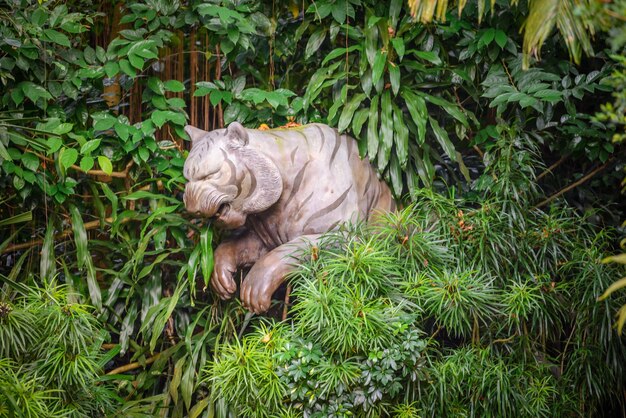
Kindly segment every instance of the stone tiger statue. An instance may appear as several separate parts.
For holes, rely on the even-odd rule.
[[[238,230],[232,237],[219,245],[215,252],[215,265],[211,280],[212,287],[222,299],[232,298],[238,288],[233,277],[240,267],[252,267],[240,286],[240,297],[244,306],[252,312],[261,313],[269,309],[272,295],[281,284],[287,274],[295,268],[290,257],[295,248],[317,241],[322,234],[347,221],[368,220],[374,211],[394,211],[396,206],[388,186],[380,180],[368,160],[360,158],[355,140],[325,125],[313,124],[287,129],[260,130],[248,129],[234,121],[228,128],[207,132],[188,125],[185,129],[192,141],[192,147],[184,166],[184,176],[188,180],[184,194],[184,204],[189,212],[214,219],[215,225],[222,228]]]

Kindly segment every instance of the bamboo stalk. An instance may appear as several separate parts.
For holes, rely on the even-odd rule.
[[[204,117],[204,129],[208,131],[211,130],[209,115],[209,106],[210,104],[208,95],[203,97]],[[204,67],[204,81],[209,81],[210,62],[205,56]],[[205,39],[204,50],[208,50],[209,46],[209,40],[208,33],[205,33]]]
[[[218,104],[216,111],[214,114],[213,123],[213,127],[215,127],[217,123],[220,129],[224,127],[223,114],[221,103]],[[215,77],[216,81],[221,79],[221,65],[220,46],[219,42],[216,46],[216,57],[217,61],[216,62]],[[217,122],[216,121],[217,118]]]
[[[190,37],[190,99],[190,124],[193,126],[197,126],[197,101],[194,95],[195,91],[196,75],[198,68],[195,41],[196,43],[196,30],[195,28],[191,30]]]

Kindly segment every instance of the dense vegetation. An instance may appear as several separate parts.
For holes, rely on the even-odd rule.
[[[624,273],[620,264],[601,261],[618,253],[624,211],[620,194],[624,166],[626,2],[562,1],[414,1],[324,0],[301,2],[129,0],[102,3],[4,0],[0,12],[0,417],[19,416],[190,416],[591,416],[624,411],[625,339],[614,330],[615,314],[625,302],[622,290],[598,303],[597,298]],[[222,127],[236,119],[250,128],[322,121],[352,135],[406,208],[373,226],[349,225],[300,255],[302,264],[265,319],[250,315],[236,301],[219,302],[207,287],[213,263],[212,249],[223,233],[184,214],[182,166],[188,147],[182,127],[188,123],[207,130]]]

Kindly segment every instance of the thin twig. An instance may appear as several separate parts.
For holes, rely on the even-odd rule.
[[[562,157],[556,162],[549,167],[538,176],[537,175],[536,181],[538,181],[544,177],[549,174],[556,168],[564,162],[571,154],[567,154]]]
[[[43,239],[37,239],[24,243],[8,245],[1,253],[7,253],[15,251],[29,248],[43,244]],[[74,233],[73,228],[69,228],[54,236],[54,241],[65,239]],[[90,230],[98,228],[100,225],[101,220],[97,220],[84,223],[85,230]],[[110,218],[105,218],[104,221],[106,223],[112,223],[114,219]],[[128,218],[121,219],[121,223],[125,223],[131,220]]]
[[[507,338],[504,338],[493,340],[492,344],[499,343],[506,343],[512,341],[516,336],[516,334],[513,335]]]
[[[587,181],[606,168],[612,160],[612,158],[606,162],[589,173],[577,181],[557,192],[541,202],[534,207],[535,209],[544,206],[549,203],[553,200],[567,192],[586,182]]]
[[[512,77],[504,60],[503,58],[501,61],[504,69],[508,77],[511,84],[515,89],[516,91],[520,91],[519,90],[515,84]]]
[[[133,362],[116,368],[106,373],[107,375],[111,375],[118,374],[133,370],[150,364],[156,361],[160,357],[161,353],[158,353],[146,359],[144,362]]]

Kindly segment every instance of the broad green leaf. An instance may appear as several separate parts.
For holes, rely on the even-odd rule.
[[[375,86],[381,78],[387,61],[387,52],[377,51],[376,55],[372,69],[372,82]]]
[[[168,80],[163,83],[165,90],[172,92],[182,92],[186,89],[183,83],[177,80]]]
[[[305,59],[307,59],[313,55],[320,47],[324,40],[326,36],[327,30],[325,29],[319,29],[312,34],[307,43],[305,50]]]
[[[117,120],[116,118],[111,115],[106,115],[97,119],[96,119],[95,115],[93,116],[94,122],[94,130],[99,131],[104,131],[110,129],[116,124]]]
[[[494,39],[496,35],[496,31],[494,28],[490,28],[483,32],[483,33],[479,40],[478,45],[479,48],[483,46],[489,45]]]
[[[23,177],[21,177],[16,174],[13,178],[13,185],[15,189],[19,191],[19,190],[23,189],[25,185],[25,181]]]
[[[354,45],[346,49],[346,48],[341,47],[343,48],[337,48],[332,51],[328,54],[326,56],[322,62],[321,64],[322,68],[327,63],[332,60],[338,57],[343,57],[347,54],[356,50],[360,50],[362,46],[358,45]]]
[[[71,46],[69,38],[64,34],[53,29],[44,29],[43,33],[48,40],[62,46],[69,47]]]
[[[130,126],[124,123],[116,122],[114,126],[114,129],[117,134],[123,141],[127,141],[129,139],[130,133]]]
[[[167,122],[172,122],[178,125],[183,126],[186,124],[186,120],[184,114],[176,112],[169,110],[157,110],[152,113],[151,118],[152,122],[159,128],[163,126]]]
[[[145,63],[145,59],[143,57],[133,54],[128,53],[127,57],[129,61],[132,66],[139,70],[143,70],[143,67]]]
[[[101,170],[105,172],[108,175],[112,174],[113,168],[112,164],[109,158],[105,156],[98,156],[97,159],[99,165]]]
[[[504,48],[507,42],[508,38],[505,32],[501,30],[496,30],[495,33],[495,40],[498,45],[500,48]]]
[[[80,150],[80,154],[85,155],[89,155],[100,146],[101,140],[102,139],[97,138],[96,139],[90,140],[86,142],[82,145]]]
[[[155,93],[162,96],[165,94],[165,90],[164,83],[157,77],[151,76],[153,77],[148,78],[147,85],[150,89],[151,90]]]
[[[79,165],[81,169],[85,172],[86,172],[92,169],[95,163],[95,161],[93,157],[89,156],[84,156],[81,160]]]
[[[39,158],[35,155],[27,151],[22,155],[22,156],[21,160],[24,167],[31,171],[35,171],[39,168],[40,162]]]
[[[536,98],[537,98],[554,103],[560,101],[562,97],[562,93],[560,91],[551,89],[544,89],[542,90],[537,91],[532,95]]]
[[[400,37],[395,37],[391,39],[391,43],[398,56],[400,62],[402,60],[405,53],[405,48],[404,39]]]
[[[113,61],[109,61],[104,65],[104,69],[107,76],[107,77],[112,78],[116,76],[119,72],[120,71],[120,67],[118,63]]]
[[[130,62],[126,59],[122,59],[119,61],[119,65],[121,69],[124,73],[132,78],[136,77],[137,75],[136,70],[131,66]]]
[[[60,153],[59,157],[59,161],[62,167],[66,170],[76,162],[78,157],[78,151],[73,148],[63,148]]]
[[[40,86],[28,81],[20,83],[20,86],[25,96],[29,98],[33,103],[37,103],[37,101],[41,98],[48,100],[52,99],[52,97],[48,91],[44,87]]]
[[[11,156],[8,152],[8,151],[2,142],[1,140],[0,143],[0,158],[4,160],[10,161],[14,161],[13,160]]]
[[[434,64],[435,65],[440,65],[442,62],[440,58],[435,52],[427,51],[422,51],[414,50],[413,53],[418,57]]]

